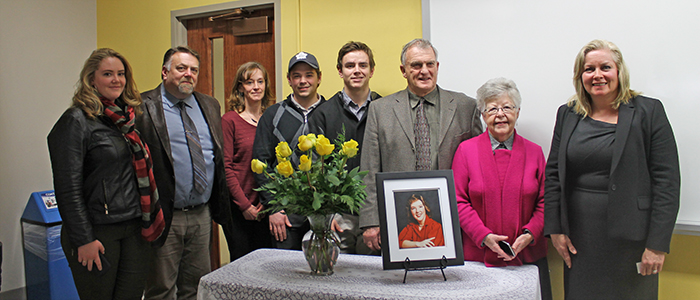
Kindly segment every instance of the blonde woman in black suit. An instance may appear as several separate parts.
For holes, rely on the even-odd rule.
[[[679,206],[680,182],[679,163],[675,138],[661,102],[630,89],[629,74],[619,49],[612,42],[595,39],[583,47],[577,56],[574,68],[574,84],[577,93],[567,103],[559,108],[546,171],[545,190],[545,232],[565,262],[565,293],[567,299],[656,299],[658,294],[658,273],[662,271],[665,255],[668,251]]]

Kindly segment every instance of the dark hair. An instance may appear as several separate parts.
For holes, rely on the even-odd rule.
[[[431,215],[431,211],[429,207],[424,199],[421,195],[416,195],[414,194],[408,199],[406,208],[407,210],[408,219],[410,222],[417,223],[417,221],[413,216],[411,212],[411,206],[414,202],[421,201],[424,206],[426,212],[426,216],[430,217]]]
[[[238,90],[248,78],[249,80],[255,70],[259,70],[262,72],[265,83],[265,89],[263,98],[261,102],[261,112],[264,112],[271,102],[274,102],[274,95],[272,95],[268,73],[264,67],[259,62],[248,62],[241,65],[238,69],[234,80],[231,94],[227,100],[229,110],[238,112],[239,113],[245,110],[245,100],[243,94]]]
[[[340,70],[342,67],[342,60],[345,55],[351,52],[356,51],[363,51],[369,56],[370,69],[374,69],[375,65],[375,61],[373,55],[372,50],[364,43],[356,41],[349,41],[341,47],[338,53],[337,62],[336,68]]]
[[[164,56],[163,61],[163,66],[168,70],[170,70],[170,64],[172,57],[174,54],[179,52],[191,54],[193,56],[200,62],[200,57],[198,53],[192,49],[186,46],[176,46],[178,47],[171,48],[167,50]]]

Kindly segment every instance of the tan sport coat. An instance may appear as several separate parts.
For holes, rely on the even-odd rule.
[[[403,90],[374,101],[369,107],[366,128],[361,153],[361,170],[369,170],[368,174],[364,179],[368,196],[360,212],[360,228],[379,226],[379,220],[375,176],[375,172],[400,172],[415,171],[416,162],[414,129],[408,97],[408,90]],[[461,142],[482,133],[480,114],[476,106],[476,101],[462,93],[445,90],[438,87],[440,97],[440,125],[438,157],[438,169],[450,169],[455,151]]]

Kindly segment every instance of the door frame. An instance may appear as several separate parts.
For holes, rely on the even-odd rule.
[[[285,72],[283,74],[281,47],[281,0],[241,0],[222,3],[171,11],[171,46],[176,47],[180,45],[187,45],[187,29],[183,22],[189,19],[198,18],[228,11],[239,8],[273,7],[274,9],[275,57],[275,68],[277,76],[275,78],[277,90],[276,96],[279,100],[284,84],[283,80]]]

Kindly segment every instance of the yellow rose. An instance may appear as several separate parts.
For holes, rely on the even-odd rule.
[[[311,149],[314,145],[315,136],[313,140],[307,135],[300,135],[298,139],[298,147],[300,151],[305,152]],[[308,134],[311,135],[313,134]]]
[[[358,149],[358,144],[355,140],[351,140],[344,143],[342,147],[342,152],[346,157],[351,158],[357,155]]]
[[[275,149],[277,157],[285,158],[289,157],[292,153],[292,151],[289,146],[287,142],[281,141],[283,142],[278,143],[278,144]]]
[[[311,140],[315,145],[317,138],[317,136],[315,134],[311,133],[310,133],[306,135],[307,138]]]
[[[282,175],[286,177],[288,177],[294,173],[294,169],[290,161],[286,160],[284,160],[277,165],[277,171]]]
[[[330,143],[329,139],[322,135],[318,135],[315,146],[316,147],[316,151],[319,155],[323,156],[331,154],[335,146],[334,145]]]
[[[301,171],[308,172],[311,168],[312,160],[306,155],[302,155],[300,158],[299,170]]]
[[[254,173],[261,174],[267,166],[266,164],[262,162],[257,159],[253,159],[251,162],[251,168]]]

